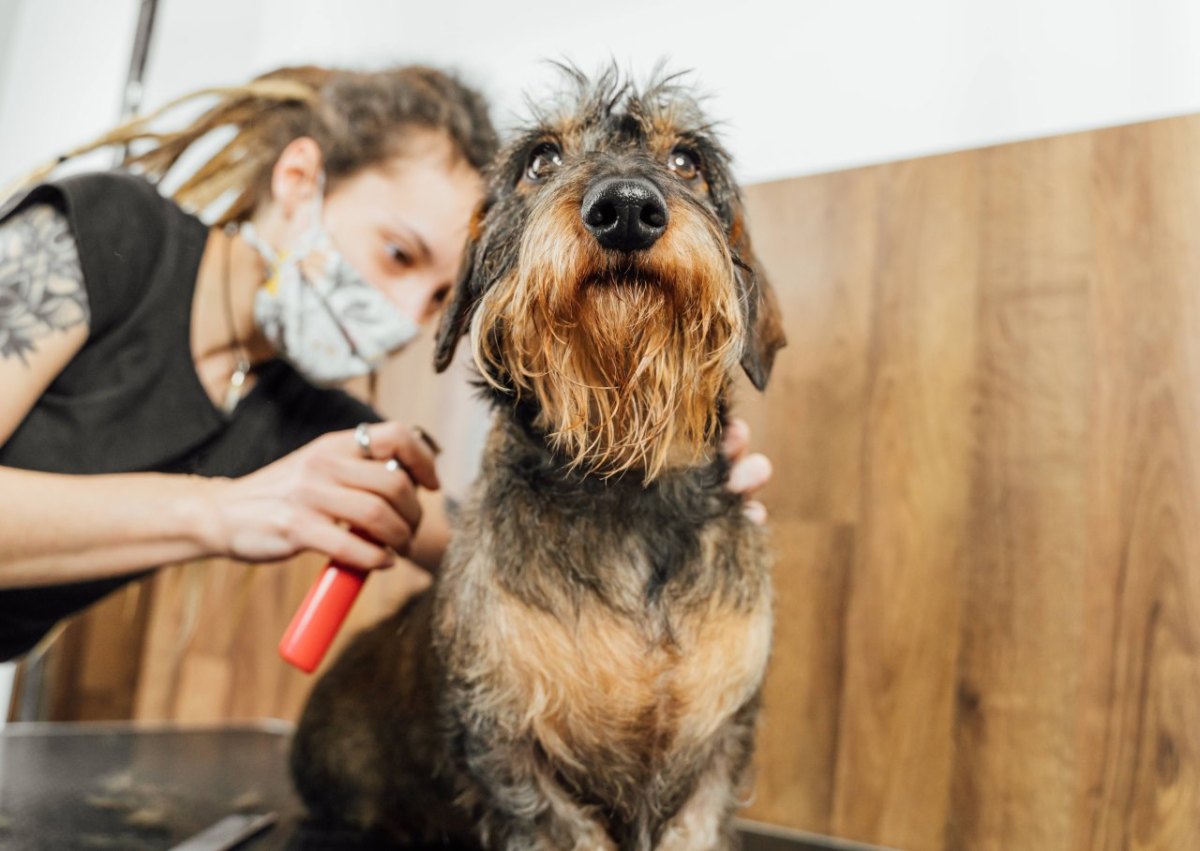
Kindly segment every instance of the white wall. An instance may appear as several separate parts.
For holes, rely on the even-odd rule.
[[[26,171],[60,154],[63,150],[105,130],[119,118],[123,83],[127,74],[139,0],[0,0],[0,27],[12,26],[10,31],[0,33],[0,187]]]
[[[0,73],[6,64],[15,40],[14,35],[17,29],[17,20],[21,4],[20,0],[0,0]]]
[[[545,4],[452,0],[419,4],[394,0],[161,0],[159,28],[148,72],[148,106],[200,84],[235,80],[284,62],[317,61],[366,66],[417,60],[461,67],[498,102],[500,118],[510,116],[522,90],[548,76],[540,58],[569,57],[587,68],[609,57],[641,70],[668,56],[673,66],[695,68],[698,81],[715,95],[710,110],[724,120],[743,180],[757,181],[1200,110],[1200,3],[1190,0],[822,0],[771,2],[767,0],[608,0],[603,4]],[[116,110],[136,8],[136,0],[0,0],[20,7],[16,45],[0,67],[0,180],[102,125]]]
[[[299,26],[272,31],[256,58],[265,64],[317,55],[340,61],[392,61],[420,57],[472,69],[508,108],[518,103],[515,93],[543,74],[538,59],[566,55],[587,67],[610,56],[644,69],[666,55],[674,66],[695,68],[700,83],[715,94],[712,113],[728,121],[728,136],[744,181],[762,180],[1109,124],[1200,109],[1200,5],[1193,0],[808,0],[789,2],[762,0],[608,0],[602,4],[482,4],[468,0],[444,0],[421,10],[386,0],[359,0],[333,5],[317,0],[274,0],[274,14],[294,7]]]

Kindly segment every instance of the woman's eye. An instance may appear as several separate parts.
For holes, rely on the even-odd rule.
[[[668,168],[682,179],[689,182],[694,180],[700,175],[699,157],[693,152],[685,148],[676,148],[670,153],[667,163]]]
[[[537,183],[545,180],[562,165],[562,154],[558,146],[552,143],[544,143],[539,145],[531,152],[526,169],[525,176],[529,181]]]
[[[401,247],[394,245],[388,245],[388,253],[392,260],[398,264],[407,267],[412,265],[412,258],[410,254]]]

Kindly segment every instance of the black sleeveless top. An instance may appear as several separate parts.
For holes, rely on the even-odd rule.
[[[88,340],[0,449],[0,466],[73,474],[156,472],[235,477],[254,471],[324,433],[379,419],[375,411],[342,391],[314,388],[282,361],[271,361],[257,368],[257,381],[230,417],[214,405],[201,384],[191,356],[190,335],[193,291],[209,231],[206,225],[165,198],[146,180],[123,173],[100,173],[68,178],[38,186],[0,213],[0,220],[33,204],[50,203],[66,215],[76,241],[91,314]],[[0,591],[0,660],[26,652],[59,620],[145,573],[111,579]]]

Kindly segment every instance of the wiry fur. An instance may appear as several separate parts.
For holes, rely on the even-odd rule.
[[[714,405],[739,357],[743,315],[732,279],[732,265],[723,234],[712,220],[694,210],[695,200],[671,199],[668,209],[675,226],[639,261],[609,256],[585,231],[577,211],[589,169],[535,201],[521,245],[518,266],[485,294],[473,319],[474,356],[481,373],[502,391],[505,378],[519,397],[531,396],[539,412],[534,424],[547,435],[553,448],[582,467],[608,476],[637,467],[649,480],[666,467],[694,464],[708,447],[719,424]]]
[[[724,849],[732,843],[730,820],[751,751],[754,719],[770,641],[770,581],[761,534],[741,513],[740,499],[724,488],[728,467],[717,451],[731,373],[739,361],[760,388],[782,339],[765,280],[757,273],[725,155],[712,139],[697,106],[671,77],[638,93],[610,72],[593,85],[571,71],[576,87],[568,109],[559,100],[505,150],[492,170],[488,198],[476,217],[462,276],[441,327],[437,363],[444,369],[459,337],[471,328],[476,362],[498,412],[479,479],[434,589],[359,637],[314,689],[296,740],[292,770],[313,816],[409,842],[445,840],[490,849],[620,849],[624,851]],[[671,218],[665,234],[649,248],[621,256],[600,247],[580,223],[580,199],[593,180],[612,174],[641,176],[661,187]],[[543,184],[521,178],[531,150],[549,138],[563,148],[563,166]],[[702,159],[702,179],[681,181],[663,165],[669,153],[682,143]]]

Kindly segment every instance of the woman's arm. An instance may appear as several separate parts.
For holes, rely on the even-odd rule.
[[[181,477],[147,476],[72,477],[0,468],[0,587],[100,578],[199,555],[200,483]],[[79,351],[88,337],[89,306],[76,246],[66,216],[49,204],[31,205],[0,224],[0,422],[0,445],[7,441],[52,381]]]
[[[74,477],[0,469],[0,587],[100,578],[201,554],[199,483],[182,477],[146,476]],[[0,422],[0,445],[7,441],[51,382],[80,350],[88,336],[89,307],[76,246],[66,217],[52,205],[31,205],[0,224]]]
[[[98,476],[69,476],[0,467],[0,588],[65,583],[117,576],[165,564],[211,555],[213,517],[206,495],[210,483],[194,477],[145,474]]]
[[[0,399],[0,446],[5,443],[55,377],[78,352],[88,337],[89,308],[77,250],[66,217],[53,206],[42,204],[28,207],[0,224]]]
[[[398,552],[407,553],[422,514],[413,483],[437,488],[431,453],[408,429],[389,423],[372,426],[373,446],[385,457],[398,456],[407,471],[387,471],[382,463],[361,458],[350,432],[328,434],[255,473],[233,481],[153,474],[82,476],[40,473],[0,467],[0,587],[52,584],[122,575],[176,561],[219,555],[251,561],[276,561],[310,548],[364,569],[391,563],[389,550],[366,542],[342,527],[351,523]],[[80,350],[87,338],[89,310],[78,254],[67,220],[51,205],[34,205],[0,224],[0,445],[7,441],[54,379]]]
[[[0,467],[0,588],[87,580],[122,575],[172,562],[219,555],[252,562],[280,561],[306,550],[316,550],[351,566],[369,570],[392,564],[390,549],[408,555],[422,514],[415,487],[438,488],[432,454],[412,430],[394,423],[371,425],[372,445],[383,457],[399,457],[405,469],[389,471],[382,461],[363,459],[350,430],[328,434],[258,471],[238,479],[206,479],[201,477],[155,474],[80,476],[40,473]],[[372,544],[347,530],[348,525],[365,531],[383,545]]]

